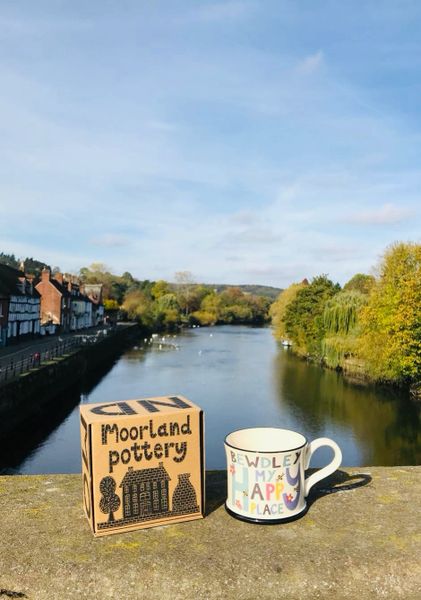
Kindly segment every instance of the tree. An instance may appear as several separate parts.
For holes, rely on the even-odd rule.
[[[193,295],[194,279],[192,273],[189,271],[181,271],[175,273],[175,279],[177,286],[177,296],[179,304],[185,315],[187,318],[191,310],[191,304]]]
[[[100,510],[104,513],[109,513],[108,522],[114,522],[114,512],[118,510],[121,502],[119,496],[115,492],[116,487],[116,483],[114,479],[110,476],[106,476],[101,480],[100,485],[100,491],[102,495],[100,502]]]
[[[345,359],[358,353],[358,337],[359,333],[358,320],[362,307],[368,302],[368,295],[354,290],[349,291],[344,289],[327,301],[323,314],[323,321],[325,332],[325,336],[322,342],[322,349],[323,359],[328,367],[334,368],[343,367]]]
[[[160,296],[153,304],[154,317],[157,324],[157,328],[161,328],[163,327],[171,331],[175,330],[180,322],[180,308],[178,304],[177,298],[174,293],[167,293]]]
[[[106,299],[103,304],[104,304],[105,311],[106,310],[118,310],[119,306],[118,302],[116,300],[112,299]]]
[[[220,320],[221,316],[221,307],[222,305],[221,296],[215,292],[211,291],[202,299],[199,310],[195,311],[192,315],[200,324],[205,325],[214,325]]]
[[[159,280],[153,284],[151,291],[152,297],[156,300],[165,295],[171,292],[170,287],[168,283],[164,280]]]
[[[318,359],[322,359],[322,343],[325,333],[323,318],[323,312],[327,301],[340,291],[340,284],[335,284],[324,274],[313,279],[311,283],[298,291],[294,300],[287,305],[284,319],[286,331],[288,338],[291,339],[297,352]]]
[[[343,289],[346,291],[355,291],[359,292],[363,294],[369,294],[375,283],[375,279],[374,276],[359,273],[355,275],[345,284]]]
[[[367,306],[362,309],[360,318],[362,330],[360,341],[360,351],[366,363],[368,375],[378,380],[402,382],[419,380],[421,372],[421,244],[411,243],[396,243],[386,250],[379,268],[379,278],[372,290]]]
[[[19,261],[15,256],[14,254],[8,254],[1,252],[0,253],[0,263],[11,267],[17,269],[19,268]]]
[[[294,300],[299,290],[309,284],[307,280],[300,283],[294,283],[292,284],[280,294],[270,308],[270,315],[274,329],[274,335],[276,339],[281,341],[287,338],[286,328],[284,319],[288,305]]]
[[[122,307],[130,319],[138,321],[147,327],[153,327],[155,322],[153,311],[152,300],[142,291],[136,291],[126,294]]]
[[[33,257],[27,257],[24,261],[24,267],[25,273],[34,275],[38,277],[40,276],[43,269],[46,268],[50,268],[50,266],[43,262],[32,258]]]

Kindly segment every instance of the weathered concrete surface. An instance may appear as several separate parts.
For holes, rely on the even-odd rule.
[[[127,600],[140,598],[205,599],[223,598],[245,600],[284,598],[291,600],[400,598],[406,600],[421,600],[421,467],[345,469],[321,483],[305,516],[292,523],[270,526],[251,525],[231,518],[222,506],[225,494],[225,480],[223,472],[207,473],[208,515],[204,520],[94,539],[82,512],[81,499],[81,477],[72,475],[0,477],[1,522],[0,527],[0,600],[9,597],[25,597],[32,599],[109,598]],[[26,596],[10,596],[12,592]]]

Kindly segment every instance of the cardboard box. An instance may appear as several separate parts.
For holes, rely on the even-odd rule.
[[[99,536],[142,528],[202,518],[204,513],[204,429],[203,410],[182,396],[172,396],[134,400],[104,404],[85,404],[80,406],[83,487],[84,510],[95,536]]]

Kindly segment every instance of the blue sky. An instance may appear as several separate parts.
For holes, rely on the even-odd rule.
[[[0,0],[0,250],[34,257],[73,272],[93,262],[104,262],[116,273],[127,271],[140,278],[173,280],[175,271],[190,270],[198,282],[257,283],[282,286],[323,273],[344,284],[355,272],[370,272],[387,246],[395,241],[420,241],[421,153],[421,3],[417,1],[252,1],[170,1]]]

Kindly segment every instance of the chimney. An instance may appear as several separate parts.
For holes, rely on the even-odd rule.
[[[48,268],[44,267],[41,274],[41,279],[43,282],[46,281],[50,281],[51,272],[50,271]]]
[[[27,281],[29,282],[29,286],[30,294],[33,295],[33,290],[34,288],[33,283],[35,275],[30,274],[26,276]]]

